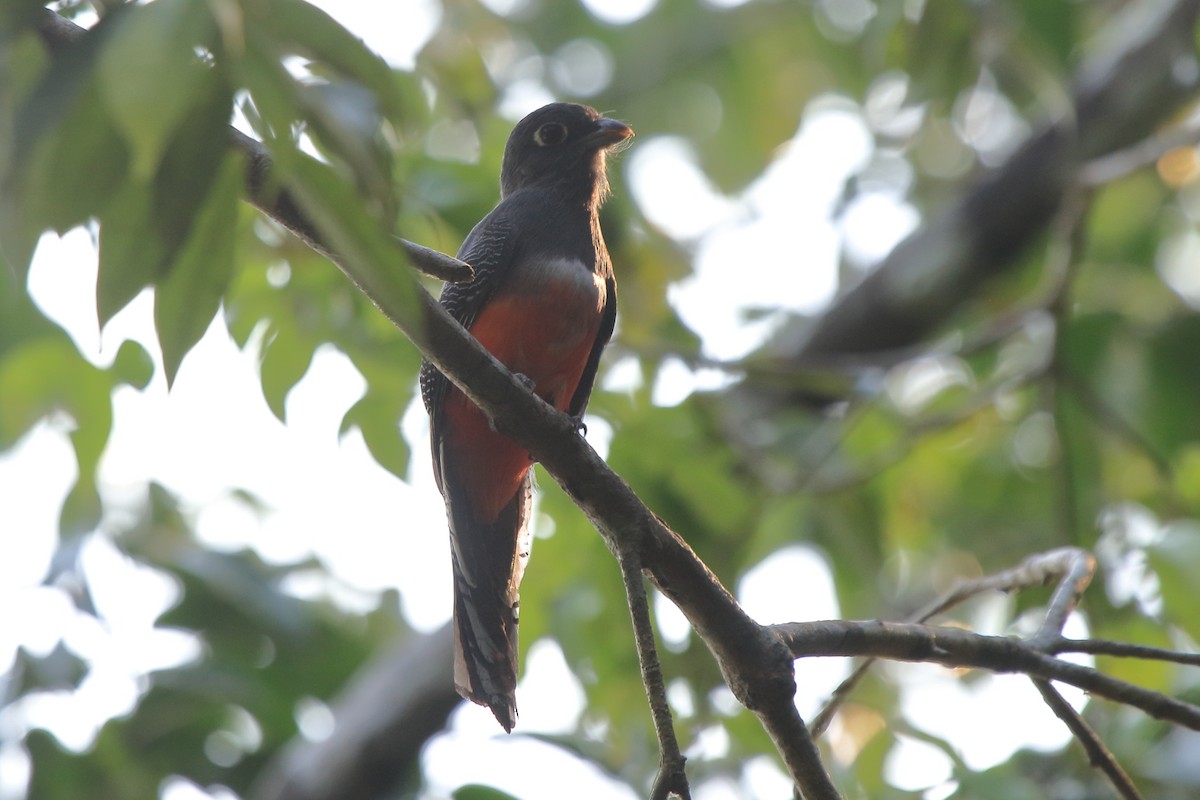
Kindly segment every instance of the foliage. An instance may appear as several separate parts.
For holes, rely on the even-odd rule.
[[[39,3],[10,3],[0,19],[0,244],[0,448],[10,448],[45,417],[69,415],[79,476],[61,512],[59,555],[46,584],[73,587],[81,610],[91,606],[77,555],[83,538],[102,534],[133,559],[175,577],[181,599],[158,623],[199,633],[204,655],[187,665],[153,673],[133,712],[106,725],[88,754],[74,755],[37,730],[24,743],[33,760],[29,797],[152,797],[169,774],[243,793],[296,731],[295,708],[305,698],[331,699],[369,654],[408,630],[389,595],[362,617],[288,593],[288,576],[328,570],[321,562],[272,567],[250,552],[223,553],[201,547],[174,497],[153,486],[134,510],[99,492],[95,472],[112,426],[111,392],[150,381],[151,356],[130,341],[108,367],[91,364],[25,292],[28,265],[39,235],[86,225],[99,234],[97,313],[102,326],[148,285],[155,289],[155,322],[168,381],[217,314],[241,347],[259,346],[263,395],[277,417],[322,344],[344,352],[366,380],[366,393],[345,415],[384,468],[407,477],[410,451],[396,424],[412,399],[419,356],[341,273],[237,202],[243,167],[228,151],[226,127],[236,106],[275,156],[281,182],[323,202],[348,244],[370,259],[393,232],[450,253],[493,202],[507,122],[495,112],[529,78],[633,122],[641,141],[665,134],[685,139],[712,185],[735,197],[760,177],[817,102],[835,92],[867,120],[873,153],[844,184],[840,212],[883,187],[930,216],[977,171],[998,163],[1014,140],[990,141],[971,128],[980,103],[1003,104],[1018,132],[1052,115],[1093,37],[1120,3],[778,3],[754,0],[732,8],[663,0],[631,25],[603,24],[578,3],[520,3],[505,17],[472,0],[446,0],[438,26],[411,70],[392,69],[322,12],[298,0],[157,0],[143,5],[104,3],[104,18],[80,45],[51,58],[33,30]],[[780,547],[810,542],[829,563],[843,616],[898,618],[956,575],[1011,566],[1021,555],[1070,542],[1099,552],[1105,582],[1084,601],[1091,635],[1160,645],[1200,640],[1193,583],[1200,560],[1200,298],[1195,277],[1200,201],[1194,146],[1174,153],[1191,171],[1141,170],[1100,188],[1089,198],[1068,264],[1060,259],[1065,237],[1051,238],[944,327],[940,353],[865,372],[830,405],[767,403],[780,386],[805,390],[815,378],[775,368],[802,318],[790,313],[773,340],[727,371],[738,380],[665,408],[653,403],[655,378],[675,364],[706,365],[700,339],[666,302],[668,287],[692,274],[695,241],[675,241],[639,216],[617,161],[616,193],[603,218],[621,283],[621,325],[605,364],[636,365],[644,379],[631,390],[598,391],[590,410],[614,429],[609,462],[730,587]],[[524,643],[553,636],[584,683],[589,707],[577,733],[559,742],[642,790],[656,763],[617,570],[586,519],[545,479],[540,509],[554,521],[522,588]],[[716,727],[729,734],[727,754],[692,760],[694,780],[733,775],[771,746],[749,713],[722,704],[721,676],[695,636],[663,656],[667,678],[683,680],[696,706],[679,721],[685,747]],[[882,781],[879,765],[901,729],[900,680],[888,672],[862,687],[855,700],[888,725],[845,726],[832,764],[850,796],[907,797]],[[1189,764],[1178,758],[1142,759],[1148,744],[1178,735],[1160,724],[1093,702],[1086,714],[1150,797],[1185,797]],[[970,773],[948,742],[927,738],[953,757],[961,797],[1029,796],[1029,787],[1099,782],[1079,754],[1021,755],[987,772]],[[39,662],[25,653],[8,674],[5,700],[80,682],[85,671],[68,649]],[[611,58],[612,79],[579,98],[569,48],[580,41]],[[1177,694],[1197,690],[1193,676],[1157,665],[1103,664],[1131,681]],[[439,156],[452,129],[479,137],[478,164]],[[257,733],[253,745],[228,733],[248,717]],[[756,281],[754,264],[737,264],[726,281]],[[299,57],[311,75],[299,80],[283,64]],[[470,785],[460,796],[501,796],[497,790]],[[803,265],[805,241],[782,257]],[[845,260],[844,281],[855,281],[860,266]]]

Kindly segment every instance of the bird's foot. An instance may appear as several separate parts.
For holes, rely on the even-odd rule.
[[[577,432],[582,436],[586,436],[588,428],[581,415],[577,416],[571,416],[570,418]]]

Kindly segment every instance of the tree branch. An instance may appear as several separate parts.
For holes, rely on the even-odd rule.
[[[904,661],[937,663],[947,667],[971,667],[1002,673],[1020,673],[1065,683],[1113,701],[1137,707],[1151,716],[1200,731],[1200,706],[1192,705],[1103,674],[1094,669],[1057,659],[1016,638],[984,635],[953,628],[873,621],[820,621],[789,623],[773,626],[795,657],[830,656],[864,656]],[[1051,643],[1051,649],[1057,648],[1059,643]]]
[[[1049,707],[1081,744],[1091,764],[1102,772],[1124,800],[1141,800],[1141,796],[1128,775],[1086,720],[1067,702],[1049,680],[1033,677],[1031,681]],[[1078,551],[1067,559],[1058,584],[1049,604],[1044,620],[1038,631],[1028,642],[1030,646],[1043,652],[1060,638],[1067,619],[1094,576],[1096,561],[1092,555]]]
[[[675,733],[672,716],[666,697],[665,685],[657,652],[644,579],[639,554],[635,552],[616,552],[627,594],[627,601],[632,620],[634,636],[642,678],[659,746],[659,768],[650,793],[650,800],[665,800],[673,796],[686,800],[691,800],[691,793],[685,770],[686,759],[681,753]]]
[[[907,623],[921,624],[970,599],[984,593],[996,591],[1013,592],[1032,586],[1045,585],[1055,580],[1060,581],[1060,591],[1055,594],[1060,610],[1053,612],[1055,620],[1064,619],[1069,610],[1062,614],[1061,607],[1069,601],[1072,608],[1077,595],[1072,594],[1064,597],[1061,585],[1068,582],[1082,592],[1095,568],[1095,559],[1091,554],[1078,548],[1065,547],[1029,556],[1016,566],[990,575],[959,582],[943,596],[932,601],[908,616]],[[869,658],[858,666],[834,691],[829,701],[812,722],[813,735],[821,735],[831,721],[837,709],[874,664],[874,658]],[[1061,628],[1061,623],[1050,629],[1055,636]],[[1049,642],[1053,637],[1047,636]]]

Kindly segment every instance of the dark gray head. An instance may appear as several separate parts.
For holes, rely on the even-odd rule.
[[[593,108],[584,105],[568,103],[553,103],[530,113],[516,125],[506,144],[501,175],[501,198],[518,190],[535,186],[546,186],[569,195],[599,201],[607,191],[605,156],[608,150],[633,135],[632,129],[624,123],[603,116]]]

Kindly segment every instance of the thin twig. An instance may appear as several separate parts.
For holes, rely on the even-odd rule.
[[[1056,716],[1060,718],[1083,748],[1091,764],[1102,772],[1119,795],[1126,800],[1141,800],[1141,796],[1129,776],[1093,729],[1047,679],[1031,678],[1033,684]],[[1096,561],[1092,554],[1082,553],[1072,559],[1063,573],[1048,606],[1043,623],[1036,634],[1028,642],[1029,646],[1044,652],[1059,640],[1067,619],[1091,581],[1095,571]]]
[[[1089,188],[1097,188],[1154,165],[1167,153],[1178,148],[1194,146],[1200,141],[1200,113],[1193,112],[1188,118],[1175,126],[1126,148],[1093,160],[1082,167],[1077,176],[1078,185]]]
[[[1183,652],[1148,646],[1108,640],[1059,638],[1046,652],[1053,654],[1070,653],[1084,653],[1088,654],[1162,661],[1200,667],[1200,654]]]
[[[675,734],[672,716],[666,697],[666,692],[652,625],[640,557],[635,548],[627,548],[614,554],[618,561],[625,586],[643,684],[645,689],[659,747],[659,767],[650,796],[650,800],[665,800],[673,796],[686,800],[690,800],[690,790],[685,770],[686,759],[682,754]]]
[[[945,594],[906,617],[908,624],[920,624],[978,595],[993,591],[1012,592],[1032,586],[1044,585],[1065,574],[1073,574],[1081,562],[1092,560],[1091,554],[1077,548],[1062,548],[1028,557],[1015,567],[975,579],[959,582]],[[834,690],[826,704],[814,718],[810,727],[814,736],[820,736],[827,728],[837,710],[873,665],[875,658],[869,658],[856,667],[848,677]]]
[[[870,657],[904,661],[937,663],[947,667],[983,669],[999,673],[1018,673],[1069,684],[1097,696],[1138,708],[1153,717],[1200,731],[1200,707],[1101,673],[1095,669],[1059,659],[1031,647],[1025,641],[1012,637],[982,635],[960,629],[902,623],[836,620],[804,623],[788,623],[771,626],[796,657]]]
[[[1030,646],[1043,650],[1061,637],[1061,632],[1070,614],[1076,607],[1079,600],[1094,576],[1096,565],[1095,557],[1091,553],[1073,548],[1065,548],[1061,551],[1063,555],[1061,577],[1048,605],[1043,622],[1036,634],[1028,640]]]
[[[1128,775],[1116,760],[1113,755],[1086,722],[1053,686],[1050,682],[1043,679],[1032,679],[1033,683],[1049,707],[1064,723],[1082,746],[1091,764],[1102,771],[1119,795],[1126,800],[1142,800],[1142,796]]]

